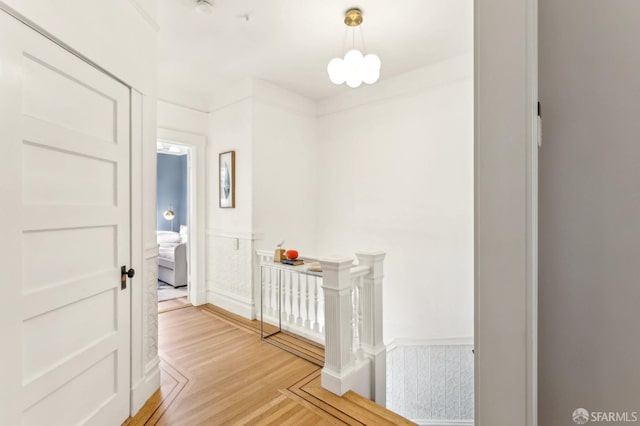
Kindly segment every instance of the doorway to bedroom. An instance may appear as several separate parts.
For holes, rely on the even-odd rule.
[[[163,141],[157,141],[157,241],[159,249],[158,266],[158,295],[159,309],[168,308],[173,308],[189,304],[190,266],[189,234],[190,220],[189,191],[190,147]]]

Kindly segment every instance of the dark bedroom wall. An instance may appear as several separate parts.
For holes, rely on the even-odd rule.
[[[159,230],[171,230],[171,222],[164,219],[163,214],[170,204],[173,204],[175,216],[173,223],[173,227],[174,231],[178,232],[181,225],[185,225],[187,221],[187,155],[180,156],[157,153],[157,221]]]

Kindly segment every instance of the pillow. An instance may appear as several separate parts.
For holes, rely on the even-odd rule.
[[[157,242],[160,243],[180,243],[181,239],[180,234],[176,232],[166,231],[157,231]]]
[[[169,249],[173,250],[178,246],[182,244],[180,243],[158,243],[161,250],[162,249]]]

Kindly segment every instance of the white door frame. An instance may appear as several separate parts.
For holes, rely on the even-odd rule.
[[[537,0],[475,0],[475,324],[475,426],[537,426],[537,166]]]
[[[162,128],[157,128],[157,140],[190,148],[189,169],[188,179],[189,185],[189,234],[188,239],[190,258],[190,275],[189,300],[195,306],[206,304],[205,261],[205,232],[206,228],[205,207],[206,181],[206,136]]]

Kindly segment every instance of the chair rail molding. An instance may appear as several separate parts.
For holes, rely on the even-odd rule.
[[[264,233],[260,232],[237,231],[233,230],[226,230],[218,228],[208,228],[205,234],[209,237],[237,238],[240,239],[256,241],[264,239]]]

